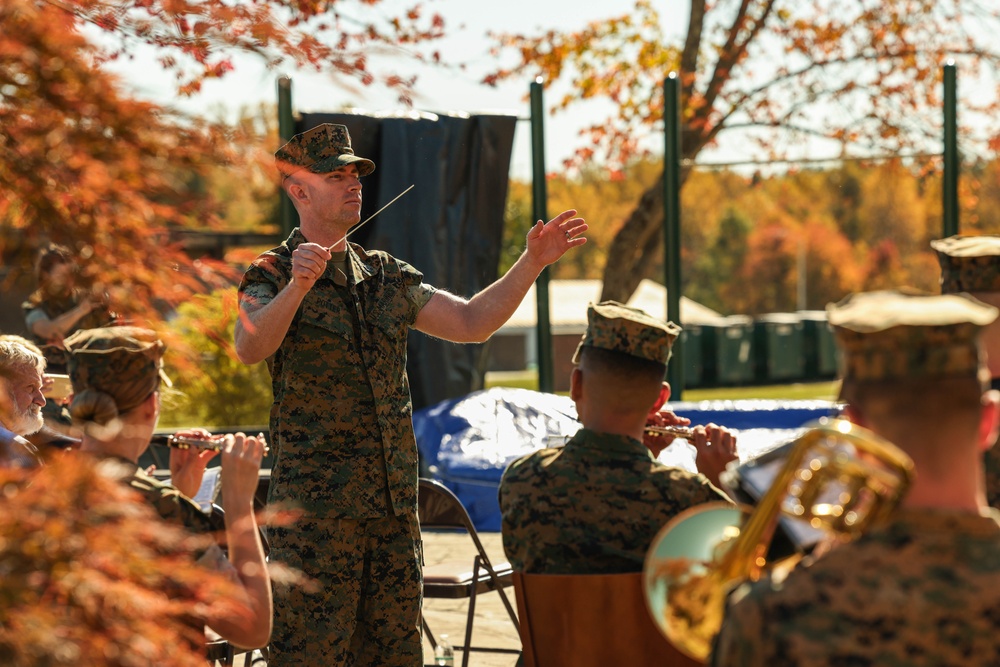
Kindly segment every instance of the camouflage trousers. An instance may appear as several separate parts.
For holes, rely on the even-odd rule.
[[[421,548],[419,527],[415,512],[399,516],[361,520],[333,519],[306,519],[288,527],[269,531],[271,547],[270,559],[300,570],[317,584],[312,593],[299,586],[275,586],[274,597],[275,614],[269,667],[314,665],[359,667],[373,665],[416,667],[422,664],[422,647],[419,622],[422,595]]]

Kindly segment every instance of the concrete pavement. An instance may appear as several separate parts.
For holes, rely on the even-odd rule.
[[[520,639],[497,592],[489,592],[477,596],[476,609],[473,625],[472,645],[521,649]],[[447,632],[451,645],[463,644],[468,606],[468,599],[424,599],[424,612],[427,623],[436,636]],[[428,532],[423,534],[425,563],[431,565],[449,561],[467,562],[471,567],[476,550],[469,536],[464,533]],[[478,667],[511,667],[516,664],[517,654],[498,654],[472,651],[468,665]],[[505,560],[500,533],[478,533],[491,562],[495,563]],[[433,665],[433,651],[429,642],[425,637],[424,644],[424,664]],[[516,612],[516,602],[512,586],[505,590]],[[456,650],[454,667],[462,664],[462,653]]]

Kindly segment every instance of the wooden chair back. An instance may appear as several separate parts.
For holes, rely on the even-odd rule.
[[[644,599],[641,573],[616,574],[560,575],[527,574],[515,571],[514,581],[525,667],[604,667],[611,665],[678,667],[692,667],[703,664],[680,653],[661,633],[650,616]]]

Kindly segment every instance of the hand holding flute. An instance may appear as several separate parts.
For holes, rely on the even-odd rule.
[[[182,436],[175,434],[167,437],[166,445],[170,447],[180,449],[191,449],[191,448],[216,452],[220,452],[224,450],[225,446],[225,436],[211,436],[207,439],[198,437]],[[257,436],[263,442],[263,452],[265,456],[269,453],[269,448],[262,433]]]
[[[165,444],[171,448],[170,467],[172,483],[183,493],[192,498],[198,491],[208,463],[220,453],[225,451],[227,444],[234,436],[222,435],[214,435],[202,428],[194,428],[179,431],[167,437]],[[268,449],[264,435],[261,434],[252,439],[261,446],[262,456],[266,456]]]
[[[658,457],[661,451],[673,442],[674,438],[681,437],[688,441],[695,448],[696,456],[695,464],[699,472],[705,475],[715,486],[720,488],[719,475],[730,461],[736,459],[736,437],[729,429],[710,423],[704,426],[690,426],[690,420],[677,415],[664,405],[669,396],[669,388],[661,392],[660,399],[648,415],[643,441],[654,457]]]
[[[166,443],[170,448],[169,464],[172,484],[187,496],[193,498],[199,489],[208,463],[217,456],[220,450],[217,439],[207,429],[193,428],[179,431],[167,437]]]

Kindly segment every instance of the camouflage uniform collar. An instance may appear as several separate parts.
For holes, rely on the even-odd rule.
[[[649,450],[642,442],[627,436],[596,431],[582,427],[567,443],[566,447],[577,447],[597,450],[614,458],[640,458],[650,460],[654,460]]]
[[[360,246],[349,241],[347,245],[348,253],[347,258],[356,281],[361,282],[370,278],[376,275],[378,271],[378,267],[371,264],[362,259],[361,253],[364,253],[364,259],[368,259],[368,253]]]
[[[940,533],[953,534],[958,527],[963,534],[981,534],[994,536],[1000,534],[1000,510],[991,507],[983,508],[979,514],[966,511],[927,508],[904,508],[898,508],[887,526],[888,530],[901,526],[918,534]]]
[[[350,283],[358,283],[377,275],[378,268],[367,262],[368,254],[364,248],[357,244],[348,241],[346,261],[351,273],[348,277]],[[304,235],[299,227],[295,227],[283,245],[287,248],[289,257],[300,244],[309,242]]]

